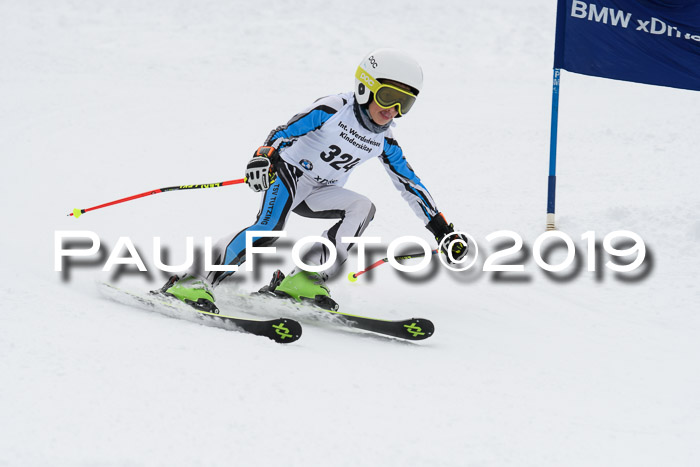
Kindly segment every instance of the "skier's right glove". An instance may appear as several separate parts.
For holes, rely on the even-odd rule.
[[[453,264],[458,263],[467,255],[469,248],[468,240],[463,234],[455,233],[454,224],[448,224],[442,213],[438,213],[425,227],[434,235],[439,246],[444,238],[445,242],[441,244],[441,250],[445,255],[448,263]]]
[[[275,167],[276,163],[280,158],[275,148],[270,146],[261,146],[256,151],[252,159],[248,162],[245,175],[248,186],[254,191],[258,192],[268,190],[277,178]]]

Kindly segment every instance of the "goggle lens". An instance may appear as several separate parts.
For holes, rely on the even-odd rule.
[[[398,105],[398,110],[400,115],[403,115],[409,112],[417,97],[408,92],[390,85],[382,84],[378,88],[374,94],[374,100],[381,108],[388,109]]]

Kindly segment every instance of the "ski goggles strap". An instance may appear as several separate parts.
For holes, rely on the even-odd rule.
[[[360,82],[365,84],[369,90],[373,93],[375,103],[380,107],[384,109],[392,108],[398,106],[399,115],[403,115],[409,112],[416,99],[415,95],[411,93],[390,84],[385,84],[381,83],[361,67],[357,68],[356,77]]]

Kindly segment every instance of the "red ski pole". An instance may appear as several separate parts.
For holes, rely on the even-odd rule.
[[[160,193],[171,191],[219,187],[244,183],[246,178],[215,183],[192,185],[186,185],[167,187],[152,190],[139,194],[120,199],[96,206],[84,209],[75,209],[67,216],[73,216],[77,218],[87,212],[99,209],[117,204]]]
[[[351,272],[348,276],[349,281],[356,282],[358,277],[363,274],[389,261],[388,257],[380,260],[374,263],[365,269],[361,271],[354,273]],[[423,250],[422,252],[398,256],[393,257],[394,260],[403,260],[407,259],[418,258],[426,256],[426,254]],[[432,250],[431,253],[434,254],[438,253],[438,250]]]

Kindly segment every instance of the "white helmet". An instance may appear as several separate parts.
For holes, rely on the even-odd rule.
[[[355,97],[358,103],[362,105],[368,103],[372,94],[366,83],[361,80],[361,77],[366,80],[373,78],[377,80],[385,79],[395,81],[410,86],[413,90],[416,96],[421,89],[423,84],[423,75],[421,67],[416,60],[404,53],[395,49],[385,48],[381,48],[372,52],[365,57],[360,64],[356,73],[355,80]],[[362,71],[366,73],[362,77]]]

